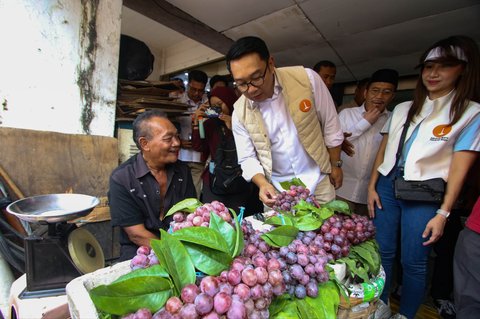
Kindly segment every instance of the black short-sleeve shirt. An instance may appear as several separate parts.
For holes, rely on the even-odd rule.
[[[189,167],[181,161],[167,165],[167,189],[164,200],[160,194],[160,186],[148,168],[140,152],[123,163],[112,172],[110,179],[110,188],[108,194],[112,226],[126,227],[140,224],[144,224],[145,228],[158,236],[160,228],[166,230],[170,227],[171,216],[160,220],[160,211],[166,212],[176,203],[186,198],[196,197],[196,194]],[[120,260],[126,260],[133,257],[138,247],[130,240],[122,228],[120,233],[121,255]]]

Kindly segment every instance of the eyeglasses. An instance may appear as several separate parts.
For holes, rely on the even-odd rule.
[[[268,70],[268,63],[262,76],[251,79],[249,82],[241,83],[234,82],[234,86],[242,93],[244,93],[248,91],[250,85],[258,88],[259,87],[263,85],[267,70]]]
[[[371,88],[373,89],[368,89],[368,92],[374,95],[377,95],[381,93],[383,95],[389,95],[393,94],[393,90],[387,89]]]
[[[189,91],[193,92],[194,93],[198,93],[203,94],[205,91],[205,89],[200,89],[189,86]]]

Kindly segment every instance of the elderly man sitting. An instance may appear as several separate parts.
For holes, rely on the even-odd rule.
[[[113,171],[110,178],[109,201],[112,225],[121,227],[120,241],[121,247],[120,260],[127,260],[135,256],[137,248],[142,245],[150,247],[150,239],[159,237],[159,229],[168,229],[171,218],[165,218],[165,213],[175,204],[183,199],[196,196],[191,174],[187,165],[178,160],[180,141],[176,127],[160,111],[148,111],[138,116],[133,123],[133,138],[140,152],[129,159]]]

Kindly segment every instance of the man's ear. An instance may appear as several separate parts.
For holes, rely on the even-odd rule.
[[[147,138],[143,137],[140,137],[138,141],[139,142],[140,150],[143,151],[148,151],[149,149],[148,142]]]
[[[268,65],[271,70],[274,70],[275,66],[275,62],[273,56],[270,55],[269,59],[268,60]]]

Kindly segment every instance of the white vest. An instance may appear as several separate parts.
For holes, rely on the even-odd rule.
[[[480,104],[474,102],[470,102],[462,117],[452,126],[447,126],[450,122],[450,112],[451,102],[456,91],[453,91],[445,96],[432,101],[427,98],[419,115],[415,116],[407,131],[406,140],[411,136],[415,128],[419,125],[418,133],[406,157],[404,178],[407,180],[425,180],[435,178],[442,178],[447,181],[455,143],[464,128],[473,120],[476,115],[480,113]],[[378,169],[381,174],[386,176],[391,171],[395,164],[398,146],[404,123],[412,102],[410,101],[397,105],[393,111],[388,134],[389,134],[383,162]]]

